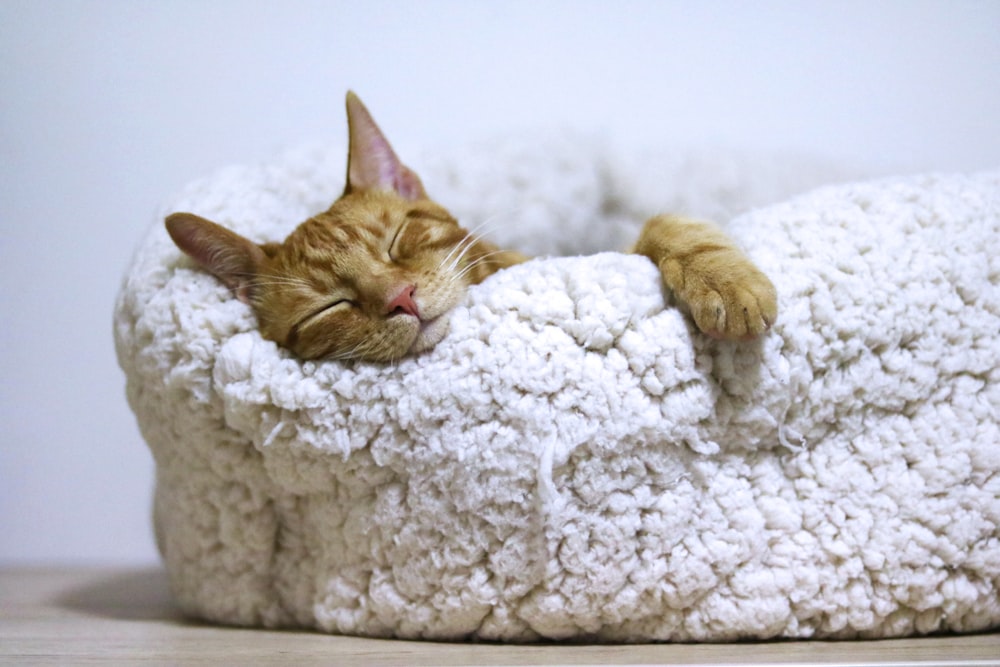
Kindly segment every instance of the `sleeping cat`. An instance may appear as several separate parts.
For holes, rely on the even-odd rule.
[[[447,211],[428,197],[418,176],[403,165],[359,98],[349,91],[346,102],[349,128],[348,174],[345,190],[329,209],[300,224],[283,242],[259,245],[223,227],[191,213],[174,213],[166,218],[166,228],[177,246],[234,291],[235,295],[254,309],[262,335],[304,359],[356,359],[385,362],[432,348],[447,332],[448,313],[463,300],[466,290],[500,270],[528,260],[523,254],[499,248],[465,230]],[[676,217],[658,215],[647,222],[633,250],[659,266],[666,286],[689,311],[700,331],[722,339],[745,340],[760,336],[774,322],[777,310],[775,289],[767,277],[713,224]]]

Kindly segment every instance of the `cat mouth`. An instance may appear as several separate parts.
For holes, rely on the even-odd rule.
[[[427,319],[419,319],[419,327],[416,337],[411,345],[409,353],[417,353],[425,351],[431,348],[443,339],[448,331],[449,325],[447,312],[441,315]]]

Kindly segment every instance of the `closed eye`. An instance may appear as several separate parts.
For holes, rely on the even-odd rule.
[[[295,326],[297,328],[316,317],[334,309],[340,308],[353,307],[357,304],[349,299],[338,299],[320,307],[303,317]]]
[[[398,245],[399,245],[403,230],[406,228],[407,224],[405,221],[396,231],[390,243],[388,251],[388,256],[391,261],[397,261],[399,254],[399,250]]]

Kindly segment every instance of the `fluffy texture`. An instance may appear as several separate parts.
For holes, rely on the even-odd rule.
[[[837,172],[808,161],[759,160],[707,153],[622,157],[587,140],[568,138],[478,145],[467,152],[412,161],[431,194],[469,227],[493,219],[494,240],[531,253],[578,253],[626,247],[649,212],[668,211],[734,219],[726,227],[776,284],[781,312],[773,330],[756,344],[732,344],[707,339],[667,300],[649,260],[617,253],[541,259],[503,271],[473,289],[452,317],[450,333],[432,352],[391,365],[300,362],[259,335],[249,308],[179,255],[158,219],[138,249],[117,302],[114,331],[130,402],[156,461],[155,527],[176,598],[189,614],[231,624],[310,627],[334,633],[434,639],[676,641],[782,637],[891,637],[948,630],[971,631],[1000,626],[1000,174],[918,176],[831,186],[793,197],[802,188],[836,180]],[[189,210],[259,240],[280,240],[297,223],[330,204],[342,183],[343,150],[298,150],[264,166],[231,168],[190,186],[162,211]]]

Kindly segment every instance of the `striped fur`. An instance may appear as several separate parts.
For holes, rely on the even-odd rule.
[[[444,208],[429,199],[418,176],[402,164],[360,100],[350,92],[347,99],[350,140],[347,181],[343,195],[326,211],[302,223],[280,244],[258,245],[210,221],[189,213],[174,213],[166,219],[167,229],[176,244],[254,308],[262,334],[304,359],[359,359],[389,362],[433,347],[447,332],[447,313],[461,301],[469,287],[499,270],[526,260],[520,253],[500,249],[466,231]],[[775,290],[766,276],[715,225],[676,217],[658,216],[647,222],[634,251],[650,258],[661,269],[666,287],[673,292],[704,333],[726,339],[752,339],[767,330],[777,315]]]

